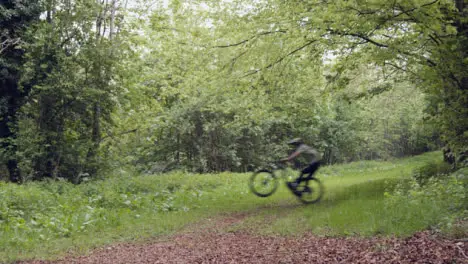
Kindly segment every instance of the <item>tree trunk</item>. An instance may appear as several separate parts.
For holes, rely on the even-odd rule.
[[[19,93],[18,88],[16,83],[2,82],[0,85],[0,91],[5,92],[6,96],[0,97],[0,100],[4,100],[7,101],[6,106],[7,110],[0,117],[0,139],[2,139],[1,146],[2,150],[6,150],[6,154],[9,156],[6,161],[6,165],[8,169],[9,173],[9,180],[12,182],[20,182],[20,172],[18,168],[18,163],[15,157],[16,149],[17,151],[16,143],[11,141],[15,139],[16,135],[13,131],[17,124],[16,117],[16,113],[19,107],[19,102],[21,98]]]

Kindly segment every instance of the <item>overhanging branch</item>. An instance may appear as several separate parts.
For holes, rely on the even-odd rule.
[[[114,135],[110,132],[108,130],[107,136],[101,138],[100,142],[101,142],[105,139],[107,138],[111,138],[115,140],[116,140],[115,137],[118,136],[124,135],[127,134],[134,133],[138,131],[138,129],[133,129],[119,133],[115,135]]]
[[[341,32],[337,30],[329,29],[327,30],[330,34],[334,35],[345,36],[350,36],[359,38],[367,42],[375,45],[376,46],[384,48],[388,48],[389,46],[385,44],[381,43],[380,43],[361,33],[342,32]]]
[[[269,31],[260,33],[250,37],[251,38],[246,39],[236,43],[231,44],[221,45],[212,46],[212,48],[226,48],[238,46],[248,42],[260,36],[261,36],[278,33],[285,33],[288,31],[284,30],[279,30],[275,31]]]
[[[13,46],[18,44],[22,41],[21,40],[20,38],[16,38],[12,39],[7,38],[7,39],[0,43],[0,54],[1,54],[11,46]]]
[[[314,39],[307,42],[303,45],[297,48],[285,55],[281,57],[275,61],[264,67],[260,69],[257,69],[249,72],[243,76],[241,77],[246,77],[257,73],[263,70],[268,69],[281,62],[287,57],[288,57],[305,48],[317,41],[318,40]]]
[[[419,60],[421,64],[424,64],[428,66],[433,67],[437,66],[437,63],[436,63],[430,59],[418,54],[410,53],[412,52],[402,51],[403,50],[397,48],[393,48],[386,44],[378,42],[372,39],[371,38],[371,37],[366,35],[362,33],[340,32],[340,31],[329,29],[329,33],[332,34],[342,36],[350,36],[362,39],[365,43],[369,43],[381,48],[389,49],[393,49],[400,54],[415,58]],[[362,42],[358,44],[364,44]]]

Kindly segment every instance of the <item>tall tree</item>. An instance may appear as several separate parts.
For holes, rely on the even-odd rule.
[[[110,114],[117,96],[119,79],[117,62],[126,49],[116,36],[123,22],[124,2],[114,0],[110,1],[86,0],[88,1],[47,0],[45,19],[38,24],[35,34],[36,41],[28,46],[27,61],[24,66],[25,75],[22,81],[23,86],[30,86],[32,90],[28,102],[22,109],[23,138],[19,152],[27,159],[31,160],[29,167],[30,175],[37,179],[48,177],[62,177],[78,182],[82,175],[97,175],[99,149],[104,128],[111,123]],[[26,131],[35,131],[27,134]]]
[[[25,54],[24,46],[31,40],[27,33],[28,28],[39,20],[41,9],[41,1],[33,0],[18,1],[12,0],[5,0],[0,5],[0,142],[1,146],[0,161],[5,162],[9,172],[9,179],[13,182],[19,182],[20,176],[16,154],[17,147],[14,141],[17,135],[17,114],[19,109],[25,102],[25,98],[30,92],[29,87],[21,88],[19,83],[22,75],[22,67],[25,61],[24,52]]]

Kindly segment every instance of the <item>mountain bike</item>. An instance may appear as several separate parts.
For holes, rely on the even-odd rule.
[[[288,166],[281,162],[276,162],[265,169],[261,169],[253,173],[254,174],[250,177],[249,186],[251,191],[256,195],[260,197],[267,197],[273,194],[277,189],[280,179],[282,179],[286,182],[291,179],[292,174],[288,170]],[[312,204],[318,202],[322,198],[324,191],[323,184],[316,178],[312,176],[308,177],[304,177],[295,189],[288,188],[303,204]]]

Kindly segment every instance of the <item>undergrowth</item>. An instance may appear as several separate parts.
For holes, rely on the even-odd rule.
[[[88,182],[78,185],[57,181],[32,182],[21,185],[0,182],[0,261],[12,261],[20,259],[57,257],[66,252],[80,254],[93,247],[118,241],[138,240],[166,235],[181,229],[186,225],[222,214],[236,212],[250,212],[244,222],[236,227],[259,233],[293,235],[307,231],[322,235],[409,235],[414,232],[430,228],[458,236],[465,235],[459,222],[467,211],[466,171],[459,171],[449,176],[428,180],[423,187],[412,176],[417,169],[426,164],[439,161],[440,153],[428,153],[420,156],[388,162],[366,161],[320,168],[318,175],[327,189],[322,202],[311,206],[302,206],[286,188],[281,188],[269,198],[259,198],[250,193],[247,185],[250,174],[221,173],[200,175],[175,172],[169,174],[132,177],[126,173],[120,173],[105,180]]]

